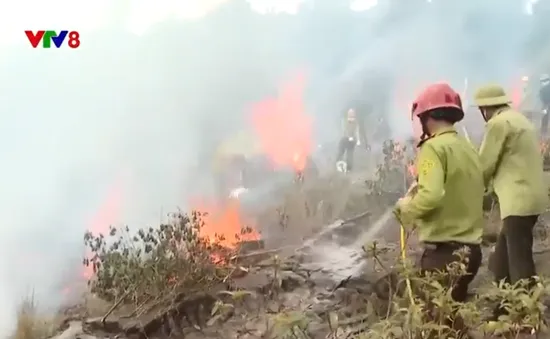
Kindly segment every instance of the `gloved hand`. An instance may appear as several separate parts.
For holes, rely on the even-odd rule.
[[[244,187],[239,187],[237,188],[232,190],[230,193],[229,197],[232,198],[236,199],[240,197],[241,194],[248,192],[248,191],[249,190]]]
[[[408,221],[404,220],[403,219],[402,212],[406,207],[407,204],[411,202],[412,197],[407,195],[404,197],[399,199],[394,207],[394,214],[400,223],[404,223]]]
[[[338,161],[336,164],[336,168],[338,172],[342,172],[342,173],[347,171],[347,165],[345,161]]]
[[[358,146],[362,145],[361,144],[360,140],[357,140],[356,145]]]
[[[415,195],[418,189],[418,182],[415,180],[409,187],[408,191],[406,192],[405,196],[410,196]]]

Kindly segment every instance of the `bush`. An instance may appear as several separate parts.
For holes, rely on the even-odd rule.
[[[339,331],[350,334],[352,338],[362,339],[379,338],[462,338],[468,335],[465,329],[474,329],[484,335],[504,335],[515,339],[521,333],[537,333],[546,329],[543,317],[545,309],[543,302],[550,292],[549,280],[537,277],[535,287],[527,288],[528,281],[521,281],[514,285],[504,283],[493,284],[465,303],[455,302],[451,297],[451,287],[458,278],[466,273],[467,260],[464,251],[456,251],[459,260],[447,266],[447,272],[436,272],[422,276],[408,263],[402,263],[396,271],[386,276],[385,289],[390,289],[391,293],[383,295],[388,298],[386,308],[382,310],[370,307],[367,314],[358,316],[358,319],[372,319],[368,326],[362,325],[344,328],[339,327]],[[498,320],[487,321],[486,316],[491,315],[494,307],[499,305],[507,311],[507,315],[500,316]],[[405,288],[407,277],[411,283],[412,289],[417,292],[412,294]],[[368,253],[379,263],[375,253]]]
[[[220,235],[213,239],[202,237],[200,231],[204,224],[203,218],[205,214],[198,212],[193,212],[188,215],[180,213],[171,216],[172,221],[157,228],[141,229],[131,236],[128,226],[122,230],[110,226],[110,232],[107,237],[102,234],[96,236],[86,232],[85,243],[92,254],[91,258],[84,259],[84,266],[92,266],[95,276],[89,283],[92,292],[97,294],[100,298],[111,301],[127,297],[137,303],[160,297],[167,293],[189,292],[206,289],[224,280],[229,273],[228,259],[234,254],[234,249],[220,245],[226,240]],[[241,233],[249,233],[251,229],[246,229]],[[235,235],[235,241],[239,241],[239,235]]]
[[[374,180],[367,180],[366,183],[370,191],[376,194],[391,193],[405,194],[410,184],[414,179],[412,175],[409,171],[414,165],[413,155],[414,151],[411,147],[393,140],[388,140],[384,142],[382,150],[384,157],[382,163],[377,166]]]

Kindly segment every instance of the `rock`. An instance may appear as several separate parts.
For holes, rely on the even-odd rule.
[[[303,300],[304,296],[299,293],[290,293],[282,296],[283,300],[282,301],[282,305],[283,305],[285,309],[295,309],[299,307]]]
[[[184,328],[191,328],[200,329],[205,327],[207,320],[210,316],[213,307],[217,299],[207,293],[202,292],[186,296],[184,294],[177,296],[171,304],[160,312],[149,314],[141,319],[135,319],[125,324],[123,330],[128,337],[143,338],[151,337],[157,335],[177,335],[180,330]]]
[[[80,338],[85,334],[82,327],[82,323],[79,321],[71,321],[68,328],[60,334],[56,336],[51,338],[52,339],[76,339]]]
[[[325,288],[321,288],[316,285],[312,291],[311,294],[314,295],[316,300],[333,299],[334,297],[333,291]]]
[[[118,333],[122,331],[122,327],[118,320],[106,319],[105,322],[102,322],[102,317],[97,317],[91,318],[85,320],[83,325],[84,329],[88,332],[104,331],[110,333]]]
[[[233,280],[233,284],[234,288],[239,289],[253,291],[258,291],[262,290],[271,283],[271,280],[268,273],[261,271],[253,272],[243,277],[239,278]]]
[[[263,303],[263,298],[256,296],[252,296],[254,297],[249,297],[245,298],[242,304],[242,306],[246,312],[254,312],[258,311]]]
[[[276,260],[272,257],[274,256],[270,256],[266,258],[265,258],[260,261],[256,263],[256,266],[262,268],[270,267],[274,267],[276,264]]]
[[[312,322],[308,323],[307,331],[310,335],[311,337],[316,338],[326,338],[330,330],[329,331],[328,325],[320,323],[321,322],[315,321],[310,321]]]
[[[247,321],[244,327],[244,328],[248,334],[252,335],[254,337],[260,337],[265,333],[267,332],[267,324],[265,320],[260,318],[258,318]]]
[[[253,251],[246,253],[240,254],[233,257],[232,260],[237,264],[245,266],[255,266],[259,267],[272,266],[268,263],[273,262],[272,258],[279,252],[276,250],[268,250],[270,251],[262,250]]]
[[[316,272],[312,273],[309,279],[316,287],[322,287],[326,289],[332,289],[335,285],[335,278],[329,274],[325,273],[323,273],[319,271],[320,272]]]
[[[76,309],[68,309],[65,314],[65,315],[69,316],[78,314],[81,317],[84,313],[88,317],[96,317],[104,315],[109,309],[112,305],[112,302],[108,302],[102,299],[94,293],[87,293],[84,297],[84,302],[80,306],[80,310]]]
[[[249,241],[243,241],[238,244],[238,252],[243,254],[253,252],[251,251],[256,251],[261,250],[265,248],[265,245],[263,240],[253,240]]]
[[[279,313],[281,309],[281,304],[275,301],[271,300],[267,302],[266,309],[268,313]]]
[[[359,293],[355,289],[349,288],[341,288],[334,291],[334,298],[340,303],[347,304],[358,298]]]
[[[291,271],[282,271],[281,273],[280,271],[281,281],[281,287],[283,290],[288,292],[293,290],[299,287],[306,285],[307,281],[305,278]]]
[[[246,333],[238,337],[241,339],[260,339],[263,337],[260,335],[255,335],[250,333]]]
[[[201,331],[199,331],[192,329],[189,330],[184,332],[182,336],[176,338],[195,339],[219,339],[232,338],[229,336],[233,333],[229,333],[232,331],[224,331],[204,329]]]
[[[326,316],[327,312],[330,311],[333,306],[332,302],[328,300],[319,300],[310,306],[310,310],[316,314],[320,317],[322,317]]]
[[[373,289],[372,286],[372,282],[368,280],[365,276],[360,276],[358,277],[353,277],[348,280],[345,284],[345,287],[349,289],[353,289],[360,293],[369,295],[371,294]]]

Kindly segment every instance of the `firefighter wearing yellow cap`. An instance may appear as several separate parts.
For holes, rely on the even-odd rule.
[[[486,122],[485,134],[480,151],[485,187],[489,187],[491,182],[498,197],[502,222],[502,228],[499,234],[491,262],[491,268],[497,281],[504,280],[513,284],[521,279],[528,279],[536,274],[532,251],[533,239],[533,230],[539,215],[545,211],[548,203],[547,188],[543,179],[543,166],[538,143],[537,133],[532,123],[522,114],[511,107],[511,100],[500,85],[486,85],[476,91],[474,100]],[[495,316],[502,314],[504,310],[496,309]]]
[[[357,119],[357,115],[355,109],[351,108],[347,112],[344,119],[342,122],[342,136],[340,140],[338,145],[337,162],[337,168],[343,161],[345,164],[345,171],[351,171],[353,167],[353,163],[354,157],[355,147],[360,145],[360,130],[359,123]]]
[[[217,149],[214,160],[214,170],[216,178],[218,182],[218,188],[224,196],[229,191],[246,186],[248,165],[250,159],[261,154],[261,148],[258,140],[253,134],[246,131],[241,131],[222,141]]]
[[[541,125],[540,129],[541,137],[546,137],[548,133],[548,129],[550,113],[550,77],[547,73],[540,76],[540,83],[539,96],[542,106],[542,114]]]

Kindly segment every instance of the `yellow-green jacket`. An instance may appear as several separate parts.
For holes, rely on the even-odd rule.
[[[524,216],[541,214],[545,211],[548,203],[547,186],[544,179],[542,159],[539,149],[537,134],[534,127],[524,115],[508,107],[498,112],[487,122],[485,134],[480,151],[484,180],[487,188],[492,179],[494,190],[499,199],[501,219],[510,216]]]
[[[440,130],[421,145],[417,156],[418,190],[409,200],[399,207],[398,213],[404,225],[416,225],[420,241],[427,242],[448,242],[452,241],[469,244],[480,244],[484,224],[482,207],[484,192],[483,180],[479,155],[473,146],[464,138],[458,135],[454,128],[450,127]]]
[[[254,134],[245,131],[241,131],[233,135],[229,138],[224,140],[218,147],[214,155],[214,170],[217,172],[222,172],[226,170],[226,166],[236,158],[249,158],[260,155],[262,152],[261,146]]]
[[[361,139],[360,138],[359,125],[357,121],[355,120],[350,121],[346,119],[342,122],[342,128],[344,136],[344,137],[349,138],[351,137],[356,139],[357,140]]]

